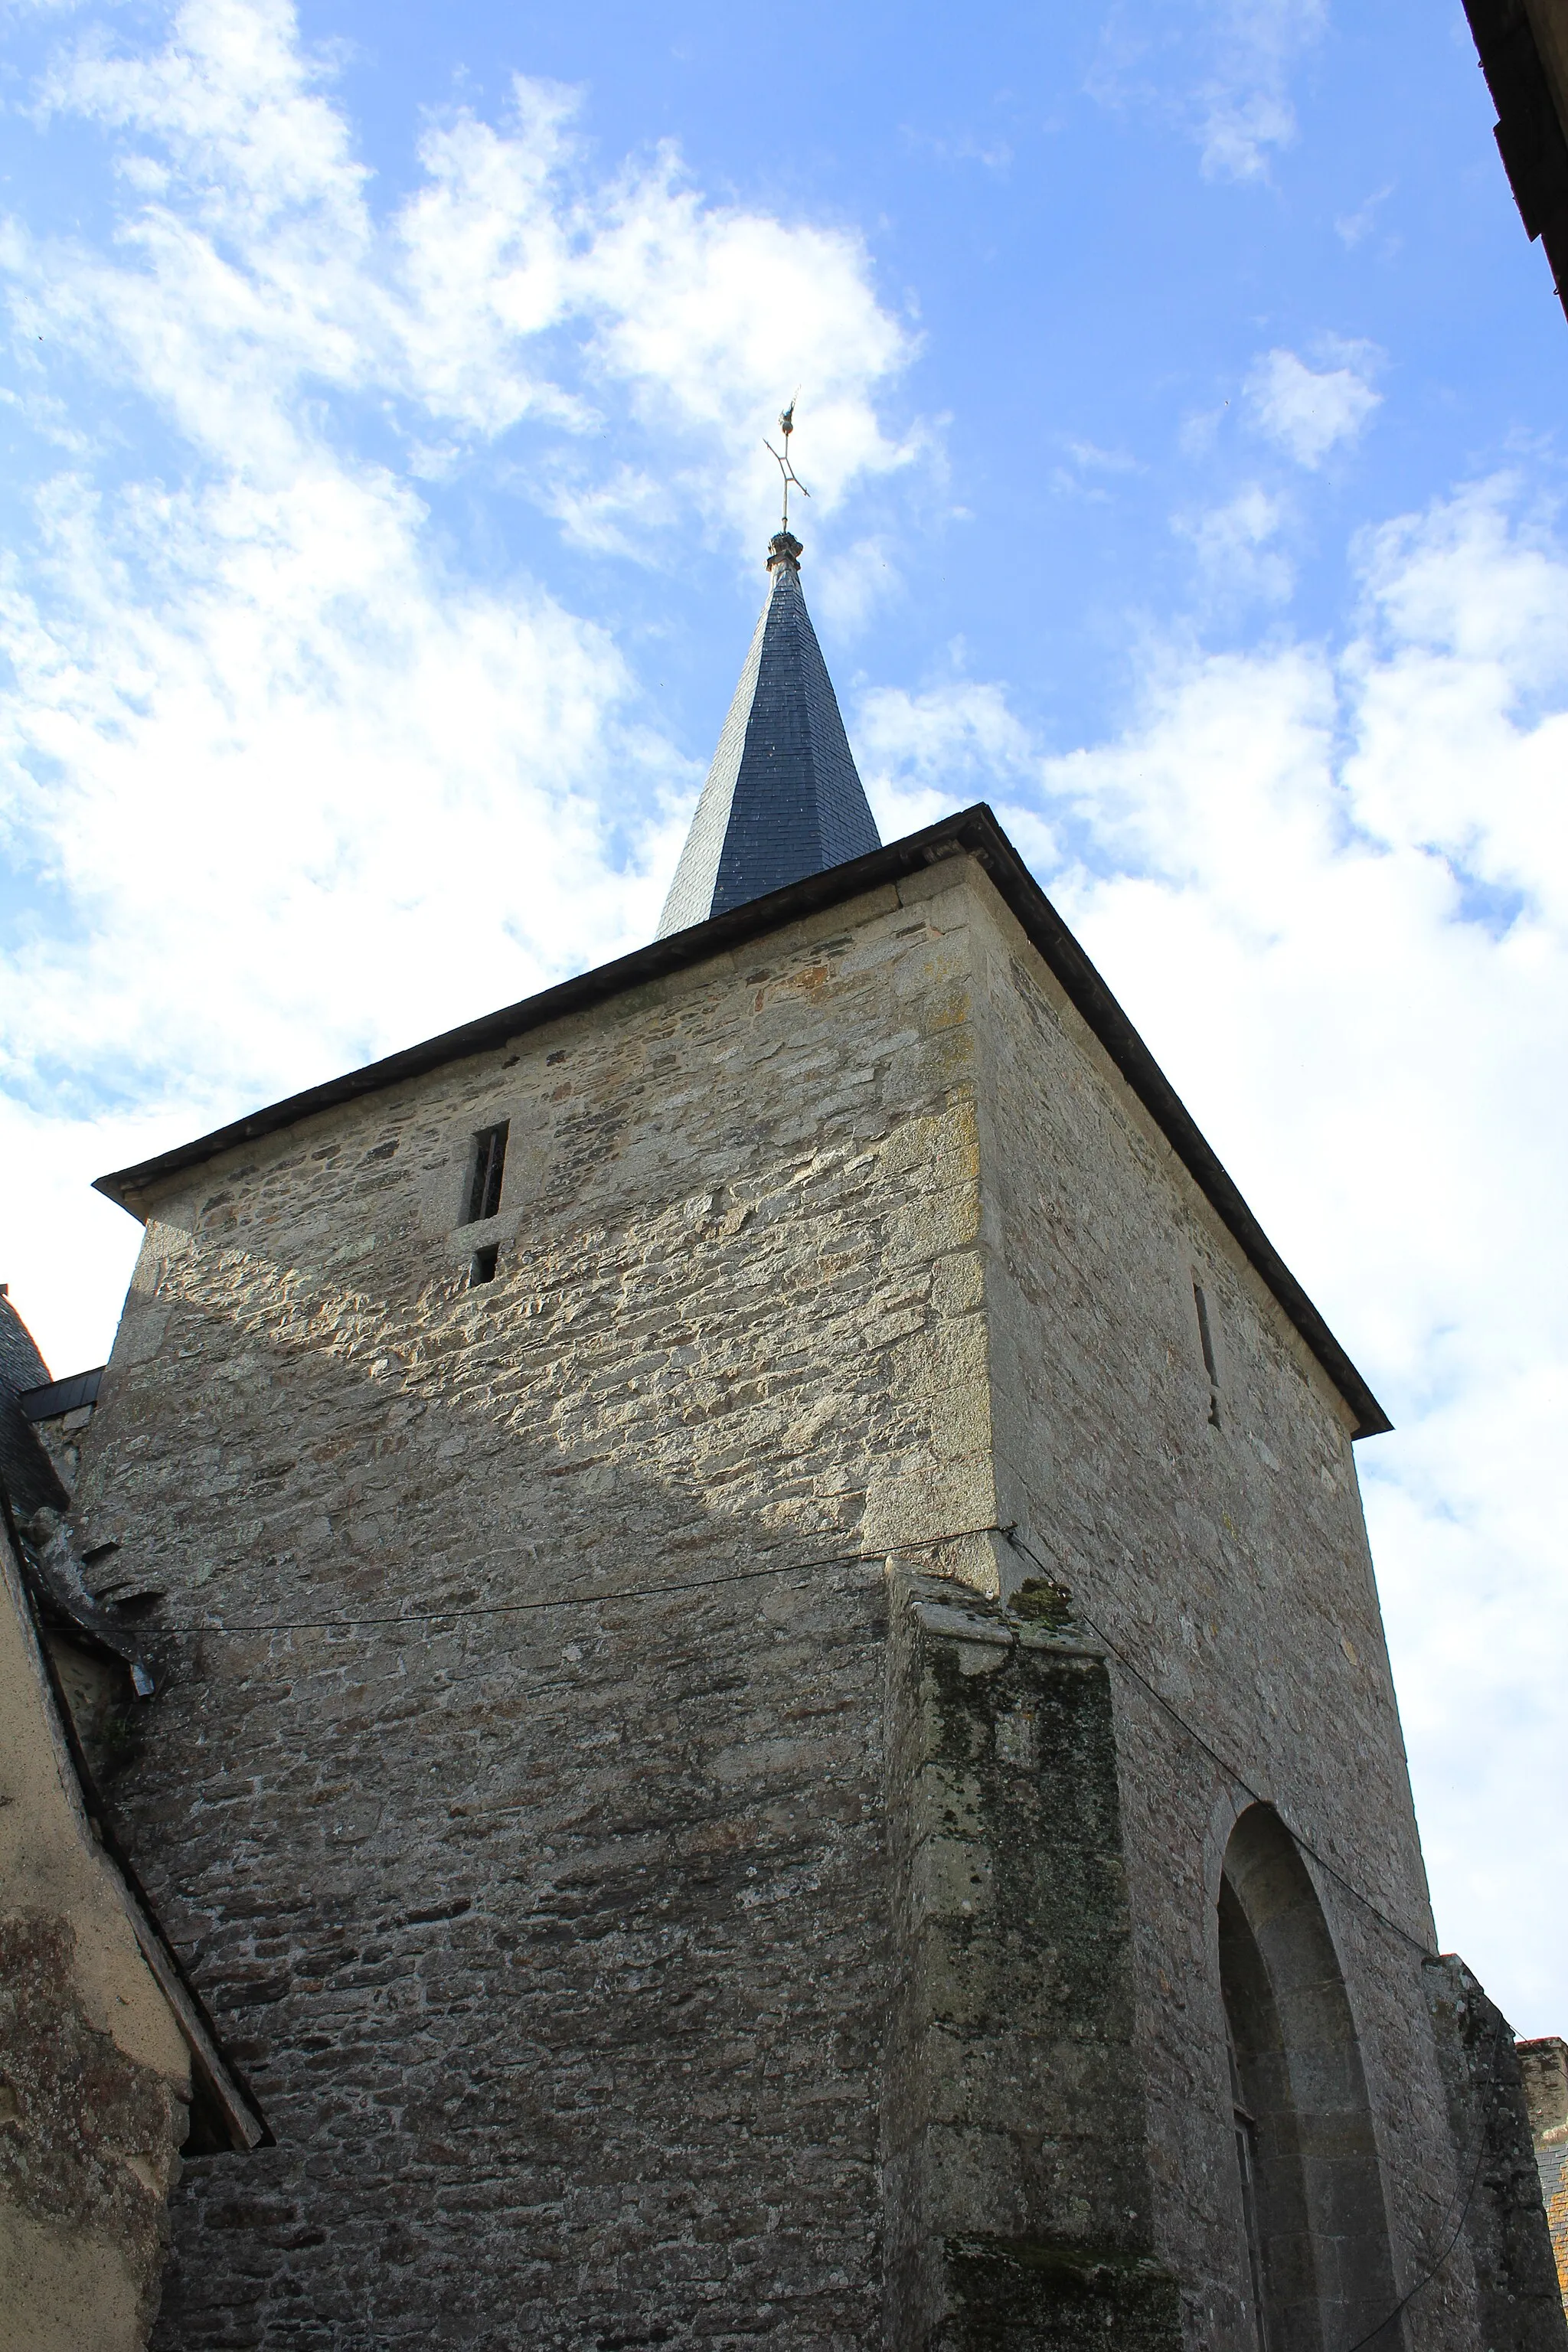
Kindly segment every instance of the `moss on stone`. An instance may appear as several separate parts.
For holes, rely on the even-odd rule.
[[[936,2352],[1067,2352],[1115,2346],[1117,2352],[1175,2352],[1183,2338],[1176,2283],[1160,2264],[1121,2250],[1074,2242],[965,2235],[947,2242],[944,2250],[951,2300],[949,2315],[931,2339]]]
[[[1037,1577],[1025,1580],[1013,1594],[1008,1604],[1010,1614],[1056,1632],[1066,1626],[1071,1618],[1071,1594],[1068,1588],[1052,1579]]]

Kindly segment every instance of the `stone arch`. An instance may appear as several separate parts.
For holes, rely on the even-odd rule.
[[[1219,1961],[1235,2101],[1243,2210],[1260,2352],[1345,2352],[1390,2314],[1397,2301],[1378,2159],[1354,2021],[1327,1921],[1297,1848],[1271,1807],[1258,1802],[1240,1815],[1226,1848],[1219,1895]],[[1405,2339],[1396,2319],[1377,2336],[1377,2352],[1394,2352]]]

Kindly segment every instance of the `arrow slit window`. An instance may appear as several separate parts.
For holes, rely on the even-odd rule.
[[[478,1132],[474,1137],[463,1223],[470,1223],[493,1216],[500,1211],[509,1126],[507,1121]]]

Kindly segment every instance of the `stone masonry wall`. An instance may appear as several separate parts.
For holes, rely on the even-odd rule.
[[[1213,2352],[1252,2352],[1215,1942],[1219,1873],[1232,1823],[1253,1795],[1265,1797],[1375,1909],[1309,1859],[1347,1979],[1383,2161],[1395,2275],[1403,2294],[1443,2246],[1456,2168],[1421,1980],[1432,1925],[1343,1403],[994,892],[976,889],[971,956],[977,1005],[984,1255],[997,1452],[998,1517],[1048,1573],[1059,1579],[1135,1673],[1113,1663],[1141,2026],[1149,2087],[1158,2251],[1186,2284],[1189,2342]],[[1405,2316],[1411,2347],[1475,2344],[1463,2248]],[[1218,1380],[1216,1399],[1205,1361],[1194,1283],[1203,1286]]]
[[[879,2065],[889,1979],[884,1790],[885,1553],[912,1540],[925,1567],[967,1566],[994,1517],[977,1261],[978,1170],[962,959],[943,934],[952,894],[919,881],[235,1155],[159,1199],[84,1454],[83,1541],[118,1540],[126,1574],[157,1567],[181,1662],[121,1790],[136,1864],[278,2137],[274,2149],[191,2162],[173,2209],[176,2252],[155,2342],[163,2347],[731,2343],[862,2347],[880,2330]],[[474,1130],[511,1120],[501,1213],[456,1231]],[[497,1279],[466,1287],[470,1251],[499,1244]]]
[[[1126,2245],[1157,2340],[1165,2273],[1180,2280],[1188,2352],[1240,2352],[1242,2249],[1218,1997],[1215,1909],[1221,1857],[1247,1788],[1272,1800],[1388,1923],[1310,1864],[1344,1965],[1386,2175],[1395,2276],[1413,2284],[1451,2210],[1456,2168],[1420,1977],[1431,1930],[1342,1407],[970,861],[958,858],[689,971],[230,1155],[148,1202],[149,1236],[82,1459],[82,1538],[163,1584],[180,1664],[122,1790],[137,1865],[278,2135],[275,2149],[192,2163],[174,2203],[176,2257],[156,2342],[167,2347],[753,2344],[826,2348],[878,2340],[889,2244],[939,2226],[941,2200],[883,2210],[879,2136],[901,1864],[888,1844],[889,1720],[906,1721],[885,1630],[889,1575],[953,1576],[998,1606],[1043,1563],[1195,1730],[1111,1660],[1136,2082],[1111,2070],[1151,2190]],[[1410,2352],[1479,2352],[1463,2247],[1406,2315]],[[500,1216],[458,1231],[470,1136],[504,1117],[511,1136]],[[1217,1352],[1218,1427],[1194,1325],[1193,1274],[1205,1282]],[[497,1279],[466,1287],[470,1252],[499,1245]],[[975,2256],[974,2294],[1011,2295]],[[995,2182],[996,2236],[1019,2198]],[[1092,2211],[1062,2226],[1103,2245]]]

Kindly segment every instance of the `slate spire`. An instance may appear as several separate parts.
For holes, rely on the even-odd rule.
[[[847,740],[834,690],[804,599],[798,572],[802,543],[788,531],[787,524],[769,543],[767,595],[656,935],[666,937],[804,877],[873,851],[881,844]]]

